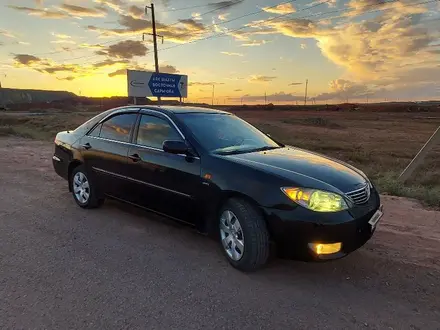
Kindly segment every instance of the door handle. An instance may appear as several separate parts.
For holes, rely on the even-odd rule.
[[[84,144],[83,143],[82,147],[87,150],[91,148],[91,146],[88,142]]]
[[[136,162],[141,160],[140,156],[137,154],[133,154],[128,156],[132,161]]]

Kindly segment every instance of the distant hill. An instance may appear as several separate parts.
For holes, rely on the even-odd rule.
[[[36,90],[28,89],[20,89],[0,88],[0,106],[3,105],[17,104],[28,103],[51,102],[59,100],[63,100],[68,99],[77,98],[77,95],[73,93],[65,91]]]

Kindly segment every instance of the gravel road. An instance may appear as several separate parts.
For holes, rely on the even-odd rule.
[[[12,138],[2,138],[0,145],[0,329],[7,329],[308,329],[440,329],[440,212],[424,210],[416,203],[402,198],[384,197],[386,214],[373,239],[362,248],[344,259],[326,263],[308,263],[276,259],[268,268],[253,274],[240,273],[229,266],[215,242],[186,227],[135,208],[111,201],[98,210],[83,210],[76,206],[63,181],[53,173],[51,161],[53,146],[49,143]]]

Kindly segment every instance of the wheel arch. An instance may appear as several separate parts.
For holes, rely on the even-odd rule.
[[[224,190],[220,195],[218,199],[211,209],[207,218],[206,219],[205,224],[207,232],[212,235],[215,235],[217,231],[217,223],[220,211],[223,205],[230,199],[235,198],[244,200],[250,204],[256,207],[259,213],[260,212],[263,218],[267,225],[266,215],[261,207],[257,201],[248,195],[241,192],[230,190]]]

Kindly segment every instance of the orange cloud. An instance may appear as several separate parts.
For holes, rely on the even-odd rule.
[[[265,12],[277,14],[287,14],[296,12],[296,10],[292,4],[290,3],[285,3],[272,7],[266,7],[262,8]]]
[[[50,10],[46,8],[44,9],[40,9],[21,6],[9,5],[8,7],[15,10],[20,11],[27,12],[29,15],[36,16],[43,18],[54,19],[64,19],[69,17],[70,16],[60,11],[54,10]]]
[[[269,82],[277,78],[278,77],[272,76],[256,75],[252,75],[249,79],[248,81],[252,83],[255,82]]]

